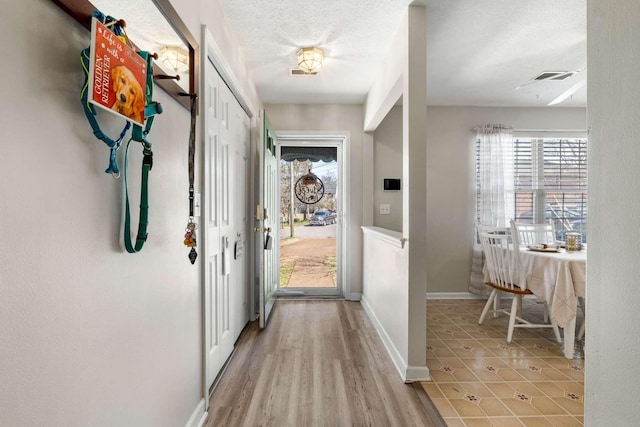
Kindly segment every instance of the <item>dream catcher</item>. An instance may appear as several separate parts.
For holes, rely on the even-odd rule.
[[[324,195],[324,186],[321,180],[309,170],[309,173],[298,179],[294,187],[296,198],[301,202],[305,204],[314,204],[320,201]]]

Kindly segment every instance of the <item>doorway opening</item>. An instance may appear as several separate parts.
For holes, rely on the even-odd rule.
[[[279,165],[279,238],[278,252],[280,278],[278,288],[278,296],[343,296],[342,281],[341,242],[343,233],[342,226],[343,211],[342,190],[342,140],[333,138],[318,140],[279,139],[278,159]]]

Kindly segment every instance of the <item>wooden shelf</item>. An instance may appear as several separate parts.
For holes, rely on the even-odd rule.
[[[168,0],[150,0],[156,6],[172,27],[188,47],[189,51],[190,64],[189,71],[189,94],[197,94],[196,85],[199,67],[199,48],[197,42]],[[89,0],[51,0],[86,29],[90,31],[93,11],[97,9]],[[181,105],[189,111],[191,107],[189,96],[185,96],[185,90],[173,80],[167,79],[155,78],[154,83],[175,99]],[[163,75],[165,74],[159,71],[160,67],[154,67],[154,76]],[[117,17],[124,19],[126,22],[126,17]]]

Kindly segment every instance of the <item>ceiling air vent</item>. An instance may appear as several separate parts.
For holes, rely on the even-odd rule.
[[[576,72],[558,71],[546,71],[541,73],[532,79],[533,81],[546,80],[563,80],[573,76]]]
[[[318,74],[318,72],[314,72],[308,73],[300,69],[289,69],[291,77],[292,76],[317,76]]]

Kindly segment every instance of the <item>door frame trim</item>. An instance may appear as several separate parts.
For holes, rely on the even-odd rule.
[[[276,243],[276,250],[268,250],[264,247],[266,243],[265,231],[270,226],[274,241],[279,242],[279,222],[273,218],[278,218],[278,200],[275,201],[275,208],[272,208],[272,201],[269,195],[273,192],[278,192],[278,157],[272,153],[269,140],[272,136],[276,148],[278,137],[265,110],[262,110],[261,119],[262,139],[258,150],[260,157],[260,163],[257,168],[258,174],[258,204],[263,211],[256,215],[255,220],[256,226],[260,231],[255,234],[256,269],[258,282],[259,325],[262,330],[267,326],[268,319],[275,305],[275,291],[278,287],[279,277],[279,269],[273,272],[272,268],[274,261],[279,263]],[[269,185],[272,175],[268,176],[267,163],[272,163],[276,173],[275,189]],[[275,280],[275,288],[273,292],[266,294],[267,290],[273,285]],[[268,218],[266,212],[271,209],[270,215]],[[276,276],[271,276],[272,271]]]
[[[350,282],[352,262],[350,255],[351,251],[349,237],[351,229],[349,215],[351,208],[349,167],[350,153],[350,131],[280,131],[276,130],[279,146],[286,145],[297,146],[310,145],[316,146],[325,143],[335,144],[338,149],[339,167],[339,187],[342,191],[339,201],[341,208],[339,238],[337,242],[337,255],[340,265],[340,275],[341,289],[338,289],[339,294],[335,292],[327,294],[343,296],[347,299],[352,299]],[[278,147],[278,162],[280,159],[280,151]]]

